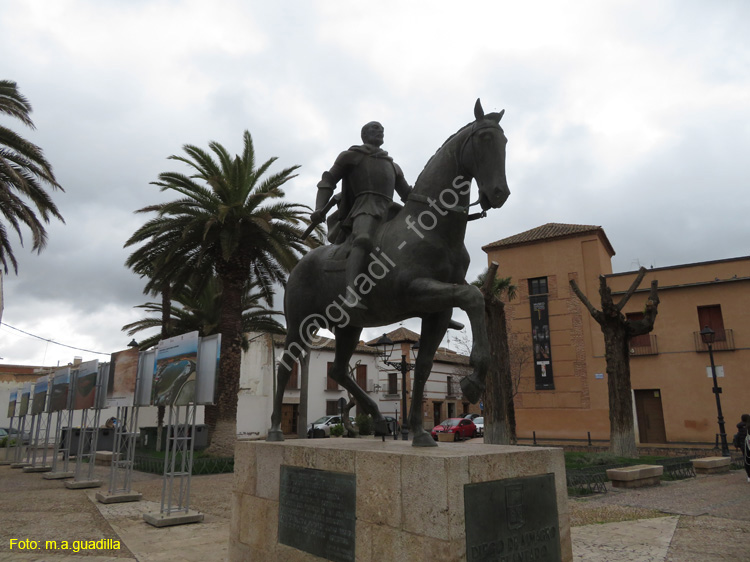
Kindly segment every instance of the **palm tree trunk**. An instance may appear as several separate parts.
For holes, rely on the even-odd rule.
[[[513,402],[508,340],[504,303],[493,294],[492,287],[498,265],[494,261],[487,273],[483,290],[485,305],[485,320],[489,342],[491,359],[484,396],[484,406],[485,428],[484,443],[509,445],[515,436],[510,421]]]
[[[215,408],[206,408],[206,422],[209,427],[209,434],[211,441],[210,452],[226,456],[233,456],[236,437],[236,421],[242,353],[242,297],[248,278],[249,267],[244,267],[236,262],[232,264],[224,263],[218,272],[222,285],[222,305],[219,330],[222,335],[216,406]]]

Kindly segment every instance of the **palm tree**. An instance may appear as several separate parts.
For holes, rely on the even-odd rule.
[[[220,282],[216,277],[211,277],[207,283],[201,283],[202,289],[196,295],[191,283],[171,300],[179,305],[170,304],[168,314],[171,320],[170,324],[174,333],[179,334],[197,331],[201,337],[209,336],[218,332],[222,294]],[[281,313],[280,311],[270,310],[263,304],[263,297],[261,293],[252,291],[258,287],[251,283],[243,297],[243,313],[242,320],[243,340],[242,349],[247,351],[249,344],[246,338],[246,332],[259,332],[285,334],[285,328],[272,317]],[[121,328],[130,336],[143,331],[159,328],[163,325],[163,303],[150,302],[136,306],[155,315],[145,317]],[[158,333],[139,341],[139,348],[146,350],[156,345],[163,337]]]
[[[504,304],[501,300],[505,292],[509,301],[515,298],[517,289],[510,277],[502,278],[496,277],[497,263],[493,262],[491,266],[477,277],[472,284],[480,288],[484,296],[485,306],[485,319],[490,347],[491,360],[487,385],[484,395],[485,433],[484,443],[505,444],[515,442],[515,415],[513,399],[513,385],[510,364],[510,353]]]
[[[206,271],[214,272],[221,282],[222,292],[219,331],[222,335],[217,407],[207,409],[206,422],[212,430],[214,450],[233,450],[243,335],[242,320],[243,298],[251,278],[266,302],[272,307],[274,283],[285,284],[287,274],[307,248],[302,238],[300,224],[306,224],[309,207],[280,201],[285,196],[281,186],[295,176],[296,165],[263,177],[277,158],[271,158],[256,168],[253,142],[249,132],[244,132],[242,153],[234,157],[218,142],[210,142],[208,151],[193,145],[184,145],[185,156],[170,156],[191,168],[191,175],[175,172],[162,173],[155,184],[163,191],[175,191],[183,196],[173,201],[146,207],[140,212],[156,212],[157,216],[148,223],[148,243],[154,249],[163,243],[163,254],[154,262],[156,277],[160,279],[186,278],[188,270],[203,272],[202,278],[207,279]]]
[[[31,230],[33,243],[31,250],[40,253],[47,244],[47,234],[43,224],[48,224],[53,217],[65,222],[51,198],[44,188],[45,184],[64,191],[54,177],[51,166],[44,157],[41,148],[27,141],[11,130],[0,124],[0,212],[4,220],[0,221],[0,261],[6,274],[9,272],[9,264],[18,273],[18,265],[10,244],[6,227],[6,221],[16,231],[23,246],[22,223]],[[34,130],[34,125],[29,115],[32,110],[30,103],[19,91],[15,82],[7,80],[0,80],[0,113],[13,116]]]

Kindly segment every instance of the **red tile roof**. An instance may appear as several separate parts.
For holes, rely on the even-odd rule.
[[[541,242],[556,239],[569,238],[587,234],[597,234],[611,256],[616,254],[601,226],[554,223],[548,223],[530,230],[490,243],[481,248],[486,252],[496,248],[506,248],[516,246]]]

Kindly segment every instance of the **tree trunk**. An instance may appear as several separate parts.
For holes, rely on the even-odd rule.
[[[219,375],[217,381],[217,399],[215,408],[206,407],[206,422],[208,426],[211,443],[208,452],[225,456],[233,455],[234,449],[234,441],[236,437],[236,421],[242,353],[242,297],[248,277],[249,267],[242,267],[237,261],[230,264],[225,263],[217,271],[222,283],[222,305],[219,331],[222,336],[219,369]]]
[[[629,360],[629,341],[632,336],[645,334],[651,332],[658,312],[658,282],[653,279],[645,310],[644,318],[637,321],[629,321],[621,311],[636,290],[646,273],[646,269],[642,267],[630,287],[617,304],[613,302],[611,290],[606,283],[606,277],[600,275],[599,286],[602,310],[597,310],[580,290],[574,279],[570,279],[570,286],[600,326],[605,340],[605,354],[607,367],[610,429],[610,452],[618,456],[638,458],[635,436]]]
[[[635,437],[629,362],[629,339],[622,328],[617,324],[606,323],[602,325],[602,331],[605,339],[609,405],[610,435],[610,452],[617,456],[637,458],[638,454]]]
[[[484,443],[509,445],[515,438],[510,420],[512,411],[512,418],[515,419],[514,412],[506,319],[505,315],[504,304],[492,294],[491,288],[496,274],[497,264],[493,263],[488,271],[482,291],[484,295],[485,309],[485,321],[487,329],[491,357],[483,400],[483,411],[485,420]]]

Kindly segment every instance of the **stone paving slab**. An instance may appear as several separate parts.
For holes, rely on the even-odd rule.
[[[664,562],[680,517],[673,516],[616,523],[583,526],[571,529],[574,559],[589,562]]]

